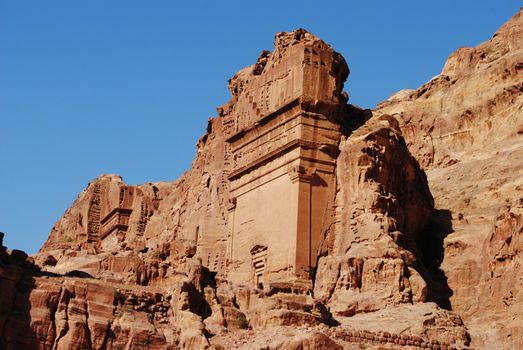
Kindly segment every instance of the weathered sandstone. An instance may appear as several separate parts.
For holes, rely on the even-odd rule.
[[[103,175],[92,181],[57,222],[40,252],[32,258],[19,250],[7,251],[0,240],[0,349],[409,349],[522,348],[522,291],[523,174],[522,23],[521,11],[498,31],[492,39],[476,48],[464,48],[451,55],[440,75],[418,89],[399,92],[372,111],[349,105],[342,87],[349,71],[343,57],[320,39],[302,29],[276,35],[274,52],[263,51],[255,64],[239,71],[229,82],[231,100],[218,108],[218,116],[209,120],[205,135],[199,140],[192,168],[175,182],[161,182],[130,186],[117,175]]]
[[[521,200],[523,196],[523,44],[523,15],[521,11],[496,32],[491,39],[475,48],[461,48],[450,56],[440,75],[418,89],[394,96],[380,105],[373,114],[391,114],[398,120],[410,150],[427,172],[430,186],[438,212],[433,217],[437,235],[425,243],[426,265],[432,265],[440,284],[438,300],[462,316],[471,333],[473,346],[484,348],[497,348],[504,344],[505,348],[523,348],[523,308],[521,292],[523,282],[520,271],[522,262],[521,243]]]
[[[320,258],[315,283],[315,297],[325,301],[335,314],[349,316],[359,312],[375,311],[390,305],[425,301],[427,294],[427,282],[420,276],[426,272],[417,257],[418,253],[416,241],[427,226],[430,214],[433,208],[433,200],[424,174],[415,160],[409,153],[397,124],[393,118],[384,115],[369,121],[341,142],[337,166],[337,192],[335,201],[336,213],[334,224],[326,239],[326,256]]]

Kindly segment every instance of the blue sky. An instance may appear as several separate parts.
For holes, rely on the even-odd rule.
[[[400,89],[417,87],[439,73],[447,56],[459,46],[473,46],[490,38],[496,29],[517,12],[521,3],[515,0],[371,1],[193,1],[52,1],[0,0],[0,230],[6,233],[5,245],[33,253],[38,250],[56,221],[92,179],[102,173],[118,173],[130,184],[164,180],[173,181],[189,168],[195,152],[195,143],[204,132],[208,117],[216,115],[215,108],[229,99],[227,80],[238,70],[255,62],[262,49],[272,49],[274,33],[303,27],[325,40],[346,58],[352,72],[345,88],[350,96],[350,102],[365,107],[371,107]]]

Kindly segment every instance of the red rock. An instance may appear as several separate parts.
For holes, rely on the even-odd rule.
[[[516,237],[511,241],[510,232],[517,232],[520,199],[523,195],[520,173],[523,161],[521,136],[518,131],[523,123],[521,116],[521,85],[523,70],[519,68],[523,52],[523,45],[521,41],[523,17],[521,9],[514,17],[501,27],[491,39],[474,48],[461,48],[449,57],[441,74],[418,89],[395,95],[378,107],[374,114],[391,114],[398,120],[409,149],[427,172],[432,194],[443,216],[435,218],[440,227],[450,227],[451,231],[443,229],[442,251],[437,254],[443,258],[439,267],[446,277],[432,287],[430,298],[452,307],[465,321],[475,348],[522,348],[522,332],[520,318],[523,298],[516,298],[521,260],[521,241]]]
[[[471,345],[482,348],[522,348],[521,293],[517,286],[521,278],[523,209],[521,167],[521,130],[522,18],[521,11],[487,42],[475,48],[458,49],[447,61],[441,75],[415,90],[399,92],[370,112],[348,105],[342,88],[349,71],[343,58],[328,45],[305,30],[277,34],[274,53],[264,51],[255,64],[238,72],[230,81],[232,99],[218,109],[219,116],[209,120],[206,134],[199,140],[192,169],[177,181],[128,186],[118,175],[102,175],[89,184],[53,228],[48,239],[35,259],[18,250],[7,252],[0,232],[0,349],[109,349],[128,348],[173,349],[239,348],[288,349],[341,349],[340,341],[376,341],[438,349],[450,347],[437,339],[446,339],[460,347]],[[329,332],[332,311],[341,331]],[[248,198],[246,186],[264,200]],[[285,233],[295,239],[281,241]],[[454,311],[443,310],[429,300]]]

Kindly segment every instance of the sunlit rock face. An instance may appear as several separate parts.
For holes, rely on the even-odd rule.
[[[384,116],[372,118],[341,142],[337,168],[337,193],[335,199],[335,216],[332,229],[326,241],[328,255],[320,258],[315,284],[315,296],[324,300],[334,313],[340,316],[351,316],[357,313],[375,311],[389,306],[427,301],[427,284],[422,276],[426,275],[426,270],[420,260],[416,241],[431,233],[423,231],[428,228],[430,216],[433,209],[433,200],[428,187],[425,175],[414,158],[409,153],[396,121],[392,117]]]
[[[452,309],[463,317],[471,333],[473,347],[488,348],[521,348],[523,307],[521,267],[521,201],[523,197],[523,43],[520,39],[523,34],[523,16],[521,11],[497,31],[491,39],[474,48],[462,48],[451,54],[440,75],[418,89],[389,99],[381,104],[374,113],[378,115],[384,113],[392,115],[398,120],[409,149],[426,171],[436,208],[448,216],[435,218],[444,229],[436,239],[442,243],[442,251],[434,255],[427,246],[428,264],[439,267],[445,285],[441,289]]]
[[[92,181],[56,223],[40,252],[33,257],[0,246],[0,349],[339,349],[404,347],[438,349],[467,348],[523,348],[521,255],[523,166],[523,90],[522,12],[501,27],[491,40],[474,48],[461,48],[450,56],[441,74],[418,89],[400,91],[372,111],[349,105],[342,87],[350,71],[343,57],[322,40],[302,29],[276,34],[274,52],[263,51],[255,64],[239,71],[229,82],[231,100],[218,108],[218,116],[210,119],[204,136],[199,140],[193,167],[177,181],[128,185],[117,175],[102,175]]]
[[[340,120],[346,100],[342,92],[343,84],[348,74],[348,68],[343,58],[324,42],[303,29],[290,33],[277,33],[274,53],[263,52],[255,65],[239,72],[230,81],[232,100],[219,109],[221,117],[227,126],[226,135],[231,166],[229,176],[230,200],[228,226],[227,268],[229,280],[236,283],[246,283],[263,289],[274,282],[309,281],[316,266],[317,253],[322,241],[322,230],[327,224],[326,208],[335,186],[335,165],[341,131]]]

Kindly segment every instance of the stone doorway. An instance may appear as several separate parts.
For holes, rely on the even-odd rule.
[[[250,251],[252,259],[252,270],[254,286],[260,289],[264,289],[265,277],[265,273],[267,262],[267,246],[255,245]]]

